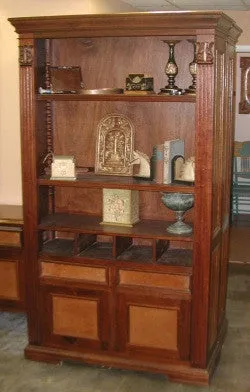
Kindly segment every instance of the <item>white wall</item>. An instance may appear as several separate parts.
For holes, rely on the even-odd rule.
[[[243,31],[239,38],[238,44],[241,45],[249,45],[250,43],[250,22],[249,24],[250,16],[250,11],[224,11],[227,15],[233,19],[236,23]]]
[[[22,204],[21,167],[20,144],[19,88],[18,73],[18,46],[17,35],[11,25],[6,19],[10,17],[74,14],[126,12],[133,11],[134,8],[118,0],[70,0],[28,0],[0,0],[0,102],[0,204]]]

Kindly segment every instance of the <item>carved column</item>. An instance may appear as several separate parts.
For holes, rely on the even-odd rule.
[[[214,46],[213,37],[197,35],[197,68],[196,111],[196,144],[195,149],[196,165],[199,169],[195,179],[195,229],[194,258],[195,262],[193,266],[193,300],[192,325],[191,360],[194,366],[204,368],[207,366],[208,324],[209,300],[209,282],[207,278],[210,274],[210,259],[212,236],[211,226],[212,216],[212,185],[213,169],[212,165],[213,155],[213,147],[214,85],[215,74],[214,67]]]
[[[29,310],[28,314],[29,334],[29,343],[36,343],[39,339],[38,323],[39,306],[37,292],[38,278],[33,278],[39,276],[37,258],[38,246],[36,232],[36,223],[38,219],[37,210],[37,193],[36,152],[33,147],[36,136],[36,126],[35,91],[35,57],[34,40],[31,38],[24,38],[20,37],[19,55],[20,77],[20,90],[21,100],[20,107],[22,142],[22,165],[23,187],[24,230],[26,281],[26,292],[27,306]],[[35,262],[30,263],[31,259]]]

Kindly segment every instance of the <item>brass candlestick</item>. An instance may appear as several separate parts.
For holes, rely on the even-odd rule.
[[[181,94],[182,90],[178,87],[175,84],[175,77],[177,76],[178,72],[178,67],[176,63],[174,54],[175,46],[179,41],[175,40],[167,41],[169,40],[164,40],[163,42],[168,44],[169,48],[169,56],[168,61],[165,68],[165,72],[168,77],[168,85],[163,88],[159,89],[162,91],[158,94],[174,95],[178,95]]]
[[[197,67],[196,52],[196,41],[192,40],[187,40],[193,44],[194,52],[194,57],[192,61],[189,65],[189,70],[192,77],[192,83],[185,91],[190,94],[195,94],[196,92],[197,71]]]

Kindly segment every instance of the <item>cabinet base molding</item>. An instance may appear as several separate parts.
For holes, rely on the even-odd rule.
[[[3,312],[23,313],[26,311],[25,305],[23,301],[19,301],[6,299],[1,299],[0,302],[0,311]]]
[[[89,352],[82,352],[70,351],[62,349],[32,345],[28,345],[25,349],[25,357],[30,360],[55,364],[57,364],[63,361],[71,360],[84,363],[110,367],[138,371],[142,371],[161,374],[165,374],[169,381],[200,385],[208,385],[210,377],[213,374],[214,366],[210,366],[204,369],[192,367],[189,362],[153,362],[149,360],[144,360],[132,358],[127,358],[118,356]]]

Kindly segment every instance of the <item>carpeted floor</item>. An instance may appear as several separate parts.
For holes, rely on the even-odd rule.
[[[7,392],[141,392],[220,392],[250,392],[250,267],[237,265],[230,268],[227,310],[229,325],[227,337],[223,349],[220,363],[215,374],[210,387],[200,387],[168,382],[165,376],[87,366],[81,364],[64,363],[59,366],[25,360],[23,356],[23,350],[26,344],[26,321],[24,315],[7,313],[0,313],[0,392]]]

